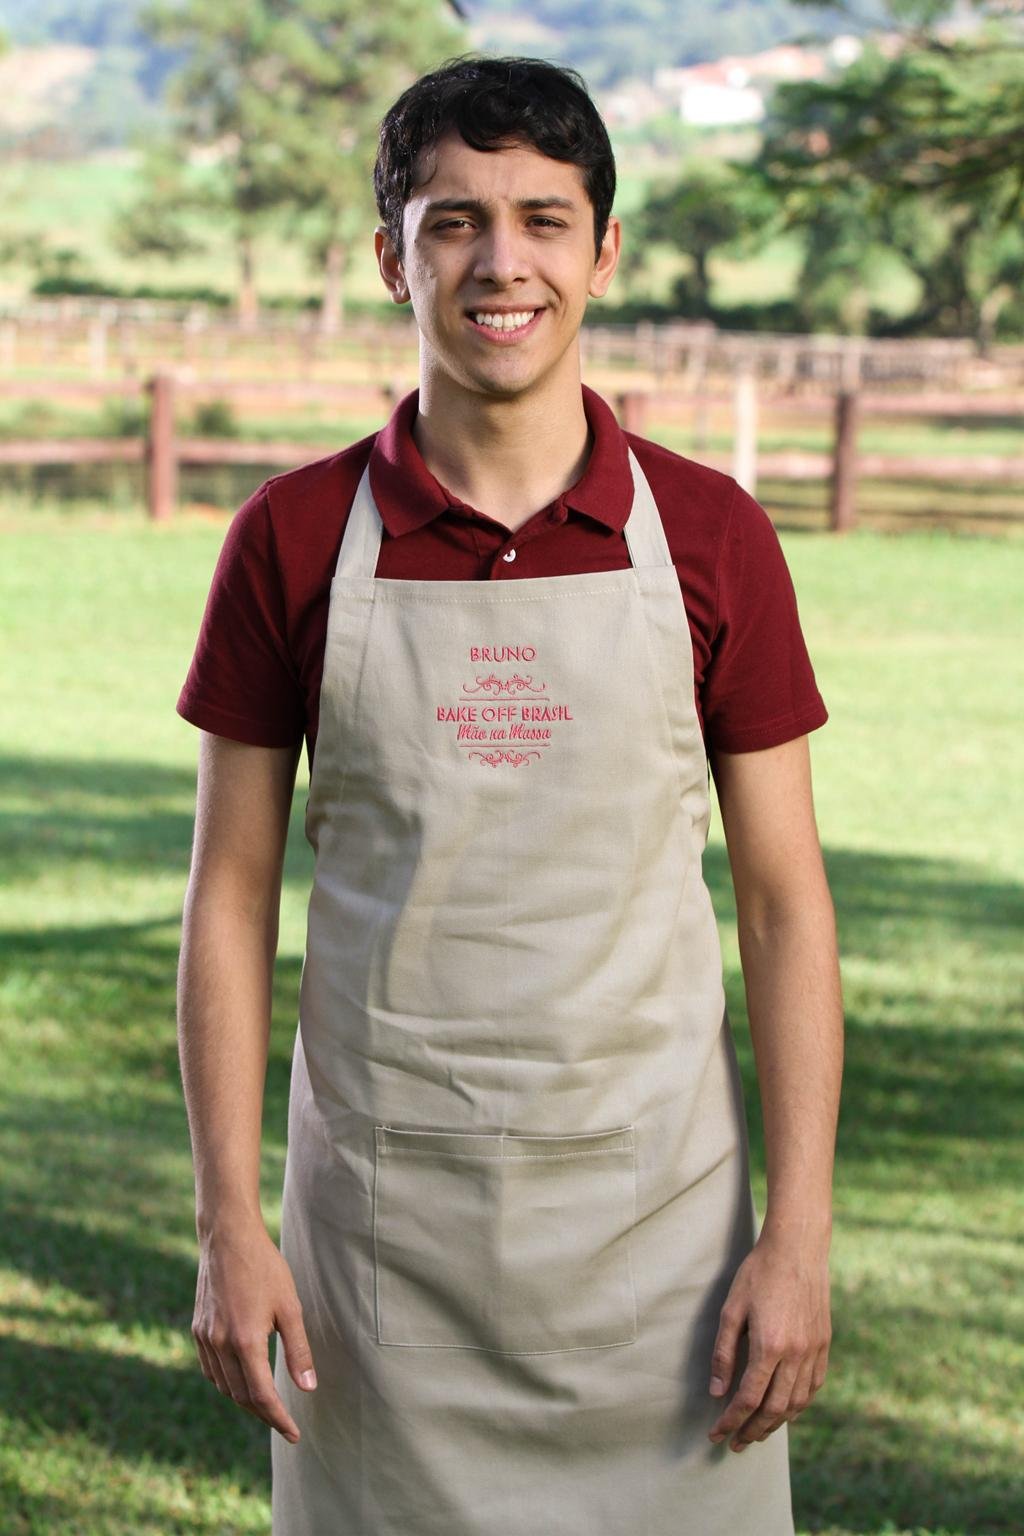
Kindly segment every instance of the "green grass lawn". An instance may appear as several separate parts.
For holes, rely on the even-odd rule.
[[[191,1166],[175,1041],[175,967],[192,826],[197,732],[174,713],[225,522],[186,516],[165,528],[98,505],[69,514],[46,504],[0,511],[3,873],[0,1076],[0,1505],[3,1536],[209,1536],[269,1530],[269,1430],[219,1395],[200,1373],[190,1335],[196,1265]],[[839,1134],[832,1257],[834,1341],[826,1386],[790,1432],[797,1530],[831,1536],[984,1536],[1021,1531],[1024,1332],[1021,1116],[1024,871],[1019,742],[1024,664],[1019,601],[1024,555],[1020,543],[917,533],[900,538],[784,533],[817,675],[833,718],[812,738],[818,814],[839,917],[848,1017],[846,1072]],[[265,1118],[264,1209],[275,1232],[284,1154],[286,1100],[312,854],[302,837],[303,762],[288,850]],[[723,846],[716,824],[706,866],[725,938],[728,989],[747,1090],[759,1211],[763,1209],[760,1122]]]

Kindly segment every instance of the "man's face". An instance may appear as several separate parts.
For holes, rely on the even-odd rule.
[[[381,272],[396,302],[411,301],[427,356],[424,360],[468,388],[496,395],[516,395],[533,386],[578,347],[577,338],[588,298],[605,293],[619,259],[620,221],[611,217],[599,257],[595,260],[594,215],[578,166],[546,157],[530,145],[488,152],[474,150],[453,130],[424,152],[418,167],[419,183],[404,210],[405,259],[399,262],[385,233],[379,228],[375,240]]]

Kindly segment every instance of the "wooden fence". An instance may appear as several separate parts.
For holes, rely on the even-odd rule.
[[[922,455],[863,453],[858,444],[858,428],[865,415],[932,417],[980,415],[1024,419],[1024,393],[951,396],[934,392],[900,395],[854,387],[808,393],[767,389],[752,365],[736,369],[731,392],[706,388],[625,388],[611,395],[624,429],[645,436],[654,410],[660,420],[688,416],[693,428],[695,458],[728,471],[753,495],[760,477],[777,481],[826,481],[829,485],[829,527],[836,532],[852,528],[856,522],[858,478],[982,482],[1024,486],[1024,455]],[[398,378],[378,387],[295,380],[195,379],[160,371],[145,381],[130,377],[117,380],[0,379],[0,396],[55,398],[150,395],[148,425],[145,437],[0,440],[0,465],[115,462],[145,464],[148,516],[159,521],[171,516],[177,504],[179,469],[182,465],[247,464],[299,464],[338,451],[340,444],[185,437],[176,430],[179,401],[197,393],[229,402],[257,399],[275,406],[313,401],[384,419],[412,382]],[[758,452],[759,421],[764,403],[775,416],[829,417],[833,444],[828,452]],[[732,454],[709,453],[704,446],[709,411],[724,405],[732,409]]]
[[[321,331],[316,313],[288,314],[264,310],[252,325],[206,304],[66,296],[0,311],[0,374],[34,369],[51,374],[74,368],[93,378],[146,377],[163,370],[230,373],[235,366],[249,374],[326,379],[347,360],[357,363],[361,377],[381,385],[416,353],[418,332],[409,312],[391,311],[389,320],[352,316],[338,332]],[[1024,345],[995,344],[984,356],[970,338],[879,338],[823,334],[797,334],[721,331],[709,322],[682,320],[603,323],[599,305],[594,305],[579,333],[584,372],[610,369],[649,375],[655,388],[678,380],[691,393],[750,368],[761,382],[783,390],[806,382],[835,391],[908,386],[960,393],[979,388],[1024,389]]]

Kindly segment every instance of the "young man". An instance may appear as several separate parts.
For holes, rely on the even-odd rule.
[[[792,1536],[787,1427],[823,1384],[830,1341],[828,1243],[843,1031],[833,919],[812,808],[806,733],[825,721],[778,542],[765,513],[733,480],[619,428],[607,403],[580,382],[579,329],[588,300],[607,292],[621,252],[611,145],[579,75],[536,60],[462,58],[413,84],[384,117],[376,171],[378,269],[394,303],[412,303],[420,333],[420,382],[381,431],[320,462],[268,479],[239,511],[225,540],[179,712],[201,728],[195,845],[185,908],[179,992],[182,1067],[195,1154],[200,1270],[193,1332],[205,1375],[272,1427],[273,1523],[278,1536]],[[258,1193],[260,1125],[283,852],[302,737],[312,765],[305,828],[316,855],[293,1061],[280,1252],[263,1226]],[[742,1089],[724,999],[717,931],[700,865],[709,819],[709,761],[715,774],[737,897],[742,958],[766,1133],[768,1202],[759,1233],[752,1203]]]

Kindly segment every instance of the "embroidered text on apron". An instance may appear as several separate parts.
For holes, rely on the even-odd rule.
[[[709,818],[707,763],[693,696],[691,636],[658,510],[633,452],[634,503],[624,531],[632,566],[593,574],[481,581],[376,579],[382,524],[364,471],[344,533],[331,590],[319,726],[306,811],[306,833],[316,853],[291,1081],[281,1246],[294,1276],[320,1384],[308,1395],[293,1385],[277,1340],[274,1380],[303,1437],[294,1446],[271,1434],[274,1536],[793,1536],[786,1425],[738,1454],[706,1438],[725,1401],[708,1395],[712,1346],[730,1279],[756,1237],[741,1082],[724,1001],[718,935],[701,865]],[[747,1361],[743,1340],[733,1387]]]

